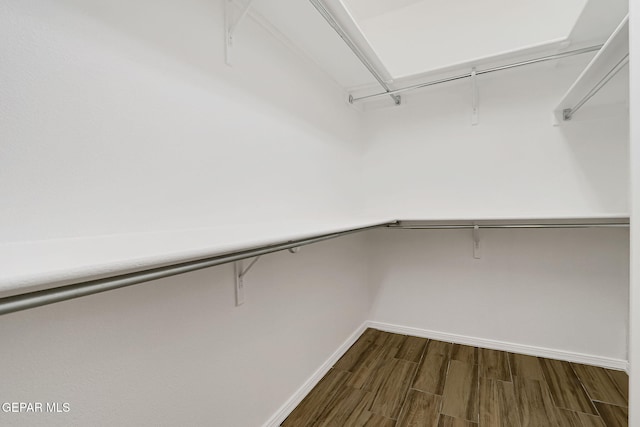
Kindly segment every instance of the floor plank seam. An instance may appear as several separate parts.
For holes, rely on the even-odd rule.
[[[509,354],[507,351],[506,356],[508,368],[509,369],[510,381],[508,382],[513,382],[513,374],[511,366],[511,364],[509,356],[510,352]]]
[[[442,411],[444,402],[444,388],[443,386],[442,394],[442,398],[440,402],[439,409],[439,414],[442,415]],[[448,377],[449,371],[451,363],[451,359],[449,357],[449,360],[447,364],[447,369],[445,373],[445,384]]]
[[[592,402],[596,402],[611,406],[615,406],[621,408],[628,408],[628,405],[621,405],[604,401],[596,399],[592,399]]]
[[[610,378],[616,388],[623,396],[625,395],[624,391],[620,388],[620,386],[617,381],[613,378],[612,374],[607,370],[605,370],[606,375]],[[628,406],[628,394],[627,396],[627,408]]]
[[[578,380],[578,381],[586,395],[589,399],[592,406],[598,415],[600,413],[599,412],[594,402],[596,401],[592,398],[592,393],[590,393],[587,386],[585,385],[583,380],[581,379],[573,365],[573,363],[569,363],[569,367],[570,366],[572,371],[575,375]]]
[[[604,425],[604,419],[603,419],[599,409],[598,409],[597,405],[594,404],[595,409],[597,414],[598,414],[598,416],[603,422]]]
[[[435,427],[454,426],[492,427],[499,426],[519,427],[535,425],[554,427],[628,427],[628,394],[624,375],[594,366],[476,347],[388,332],[369,328],[359,338],[333,367],[334,375],[339,374],[342,378],[333,377],[296,415],[281,425],[289,427],[332,425],[344,427],[369,426],[398,427],[420,425]],[[358,374],[355,383],[352,376]]]

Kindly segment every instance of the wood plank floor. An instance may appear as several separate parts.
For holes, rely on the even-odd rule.
[[[618,427],[628,426],[628,377],[625,373],[591,366],[467,346],[367,329],[318,384],[292,412],[281,426],[288,427],[332,426],[337,427],[363,426],[394,427]]]

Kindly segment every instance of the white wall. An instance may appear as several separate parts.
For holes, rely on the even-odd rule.
[[[481,229],[481,259],[474,259],[472,234],[471,230],[381,230],[370,234],[369,246],[372,250],[370,283],[376,288],[376,298],[370,318],[375,321],[417,328],[435,332],[495,341],[558,351],[583,354],[605,359],[627,360],[628,307],[628,229]]]
[[[201,227],[257,221],[305,219],[355,214],[360,206],[358,184],[365,182],[367,211],[376,215],[414,218],[567,215],[597,215],[627,211],[626,118],[588,114],[558,129],[550,126],[551,109],[580,68],[543,68],[482,78],[480,126],[471,128],[468,85],[441,87],[424,95],[406,96],[404,107],[367,113],[364,122],[343,103],[343,93],[248,19],[238,29],[233,69],[223,65],[221,2],[198,0],[184,2],[47,0],[33,2],[0,0],[0,200],[0,238],[1,242]],[[311,246],[298,255],[280,254],[265,257],[247,277],[247,305],[234,309],[231,265],[2,317],[0,339],[4,344],[1,369],[3,400],[70,401],[71,414],[27,419],[29,425],[103,424],[259,425],[267,419],[367,317],[375,291],[374,319],[454,332],[597,353],[610,343],[609,357],[623,357],[625,312],[623,295],[625,239],[621,234],[539,234],[534,246],[518,232],[484,236],[484,259],[472,265],[469,236],[447,231],[436,247],[421,234],[376,236],[368,243],[360,236]],[[563,303],[576,293],[584,304],[570,307],[581,323],[597,329],[602,315],[621,331],[589,345],[578,332],[572,341],[559,342],[569,331],[550,336],[531,326],[525,338],[499,326],[495,316],[473,325],[437,323],[431,312],[417,314],[416,304],[428,304],[439,290],[449,305],[459,298],[447,284],[485,301],[502,296],[506,315],[524,295],[541,304],[527,311],[528,320],[549,312],[554,322],[565,318],[543,294],[533,294],[539,277],[548,292],[560,290]],[[407,247],[427,251],[443,265],[412,258]],[[372,273],[367,274],[363,247],[373,244]],[[580,271],[566,270],[566,265],[579,265],[592,274],[582,288]],[[594,240],[611,250],[596,258]],[[25,418],[4,418],[1,424],[25,424]],[[474,287],[473,277],[482,277],[484,293]],[[546,251],[557,248],[568,252],[551,258]],[[611,289],[599,286],[606,275],[611,277]],[[425,278],[440,279],[424,288]],[[363,175],[359,162],[365,148]],[[591,298],[603,299],[597,308]]]
[[[350,215],[359,207],[353,170],[358,167],[361,136],[357,113],[345,105],[343,93],[311,63],[307,64],[250,19],[243,21],[237,31],[233,69],[224,65],[222,0],[154,1],[129,1],[40,0],[33,2],[2,0],[0,4],[0,98],[0,142],[0,198],[6,208],[0,209],[0,242],[200,227],[224,224]]]
[[[366,264],[361,250],[363,235],[306,246],[297,254],[281,253],[264,256],[245,277],[246,303],[234,308],[233,265],[227,265],[5,316],[0,320],[0,340],[2,344],[0,401],[5,402],[69,402],[72,410],[66,414],[0,414],[0,425],[58,426],[77,425],[108,426],[176,425],[189,426],[258,426],[263,424],[327,359],[363,322],[371,304],[370,288],[366,282]]]
[[[405,95],[403,107],[372,110],[365,114],[368,148],[365,158],[364,181],[368,183],[367,210],[406,219],[451,218],[592,216],[628,213],[628,113],[623,105],[603,108],[588,104],[569,122],[557,127],[551,126],[551,113],[564,93],[586,64],[588,57],[580,57],[559,66],[544,64],[485,75],[479,78],[480,98],[479,124],[471,127],[471,87],[469,81],[435,86],[430,90]],[[627,84],[620,75],[599,96],[604,97],[617,86]]]
[[[195,0],[159,2],[44,0],[33,2],[0,0],[0,201],[0,242],[229,225],[260,221],[310,219],[353,214],[360,205],[354,186],[359,178],[361,135],[357,113],[345,105],[342,91],[249,19],[238,28],[233,69],[223,65],[222,1]],[[284,253],[265,256],[246,277],[246,305],[234,308],[232,265],[224,266],[6,316],[0,322],[2,402],[70,402],[72,412],[60,415],[0,413],[1,425],[194,425],[253,426],[263,424],[365,320],[372,300],[365,279],[360,236],[305,247],[299,255]]]
[[[631,262],[630,305],[630,347],[629,351],[630,375],[629,426],[635,426],[640,425],[640,124],[638,120],[640,113],[640,80],[638,76],[638,70],[640,70],[640,58],[638,54],[640,46],[640,9],[638,2],[630,1],[630,50],[631,54],[630,59],[631,111],[631,147],[630,154],[631,186],[630,196],[631,204]]]
[[[603,106],[627,84],[622,73],[569,122],[552,127],[551,111],[587,62],[588,57],[486,75],[480,78],[480,124],[471,127],[471,89],[469,81],[437,86],[432,89],[405,95],[402,107],[371,110],[365,113],[368,148],[365,155],[364,180],[368,185],[367,210],[405,219],[450,219],[582,217],[624,214],[628,213],[628,113],[625,103]],[[374,252],[370,282],[379,289],[371,316],[373,320],[439,332],[621,360],[627,360],[628,304],[628,230],[482,230],[483,259],[473,260],[471,231],[392,231],[376,234],[369,244]]]

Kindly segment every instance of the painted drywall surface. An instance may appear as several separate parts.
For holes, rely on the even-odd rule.
[[[631,122],[630,157],[631,181],[630,197],[631,201],[631,254],[630,263],[631,271],[630,294],[630,330],[629,345],[630,383],[629,418],[629,426],[635,426],[640,425],[640,123],[638,119],[640,115],[640,80],[638,76],[638,70],[640,70],[640,58],[637,53],[640,47],[640,6],[638,2],[630,1],[630,52],[634,52],[630,57],[630,83],[631,91],[630,114],[632,118]]]
[[[66,1],[42,2],[1,2],[2,54],[0,96],[1,140],[0,195],[7,209],[0,210],[3,241],[197,227],[220,223],[330,215],[352,212],[358,201],[354,185],[361,132],[354,112],[342,106],[343,95],[248,20],[238,28],[233,69],[223,66],[220,2],[143,3]],[[232,309],[231,266],[129,289],[8,316],[1,323],[3,342],[13,343],[3,377],[17,390],[13,400],[71,401],[71,418],[41,419],[43,424],[96,423],[145,424],[151,412],[162,422],[206,424],[214,417],[222,425],[233,425],[230,416],[243,415],[238,425],[257,425],[269,417],[364,319],[370,295],[359,281],[365,273],[340,268],[340,262],[361,265],[359,261],[338,250],[338,258],[315,257],[296,272],[287,265],[271,264],[278,286],[256,288],[266,292],[258,309]],[[425,108],[409,95],[403,109],[382,111],[364,126],[371,129],[374,149],[369,152],[365,181],[381,187],[375,212],[424,216],[557,212],[566,199],[569,213],[616,212],[623,210],[626,169],[617,167],[621,148],[615,129],[624,129],[624,120],[609,117],[591,126],[546,130],[553,104],[571,78],[562,82],[541,80],[529,87],[508,78],[482,88],[481,131],[468,130],[468,89],[444,92]],[[406,194],[407,175],[423,156],[410,145],[452,136],[437,149],[454,142],[449,159],[468,153],[461,164],[434,159],[431,176],[418,175]],[[387,121],[408,127],[420,141],[411,142],[403,133],[373,126]],[[421,190],[438,188],[445,177],[454,183],[426,200]],[[229,385],[245,368],[244,387],[227,391],[218,384]],[[516,189],[523,183],[533,188],[534,202]],[[312,333],[329,334],[310,345],[301,339]],[[606,152],[595,135],[614,136]],[[567,132],[574,135],[570,146],[554,144]],[[284,380],[274,365],[296,370]],[[490,211],[462,209],[469,204],[492,207]],[[265,354],[267,363],[256,367],[249,363]],[[434,112],[440,127],[430,128],[429,113]],[[398,164],[395,168],[375,161],[375,156]],[[475,172],[473,185],[469,185],[467,168]],[[362,246],[355,243],[347,253],[358,253]],[[245,386],[259,377],[259,388]],[[490,145],[477,144],[474,132]],[[497,93],[492,111],[489,93]],[[528,107],[513,109],[524,98]],[[528,144],[511,145],[525,136]],[[254,399],[248,411],[244,396]],[[504,161],[490,162],[497,152]],[[485,199],[497,187],[501,194]],[[531,113],[531,122],[517,122]],[[288,350],[292,358],[280,359]]]
[[[404,218],[481,218],[594,216],[628,212],[628,111],[625,104],[602,106],[598,99],[607,99],[610,91],[626,84],[621,73],[568,123],[552,127],[551,111],[586,64],[588,56],[558,64],[534,65],[479,77],[479,124],[471,126],[471,84],[469,80],[436,86],[431,89],[405,95],[403,107],[372,110],[365,114],[368,148],[365,158],[364,182],[368,183],[367,211]]]
[[[382,230],[369,233],[369,246],[372,251],[370,280],[377,293],[370,320],[439,332],[621,360],[627,360],[628,304],[628,229],[527,229],[485,230],[481,231],[481,259],[473,259],[471,230]]]
[[[222,1],[140,2],[54,1],[0,1],[0,149],[0,242],[109,234],[123,234],[275,221],[323,219],[350,214],[360,205],[354,188],[362,145],[357,113],[344,105],[342,91],[249,19],[238,26],[232,69],[223,64]],[[0,369],[2,402],[68,402],[72,411],[66,414],[0,414],[1,425],[196,425],[251,426],[263,424],[365,320],[371,303],[358,236],[315,245],[295,255],[282,253],[265,256],[246,277],[246,305],[234,308],[233,267],[228,265],[6,316],[0,321],[0,339],[3,343]]]
[[[245,277],[246,303],[239,307],[234,307],[233,268],[231,264],[2,317],[0,324],[0,341],[4,342],[0,366],[2,402],[68,402],[72,410],[65,414],[16,414],[0,412],[0,425],[60,426],[69,425],[114,426],[172,425],[261,426],[327,359],[362,323],[370,306],[370,288],[364,279],[366,264],[361,250],[363,234],[303,247],[297,255],[284,252],[263,256]]]
[[[585,5],[587,0],[570,0],[559,4],[551,0],[532,2],[506,2],[498,0],[488,0],[481,3],[469,0],[455,2],[435,1],[404,2],[397,5],[392,2],[384,2],[386,7],[369,6],[370,1],[355,1],[345,0],[346,5],[350,8],[364,34],[392,76],[396,78],[414,75],[509,52],[518,51],[538,45],[561,41],[567,38]]]
[[[3,59],[0,71],[0,140],[3,144],[0,159],[0,242],[215,226],[275,220],[322,218],[351,214],[359,207],[358,192],[354,191],[361,148],[358,114],[346,105],[344,93],[310,63],[305,63],[249,18],[241,22],[236,33],[232,68],[224,64],[223,1],[151,2],[48,0],[27,2],[8,0],[0,2],[0,47]]]

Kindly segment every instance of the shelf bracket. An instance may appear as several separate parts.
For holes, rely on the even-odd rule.
[[[253,0],[249,0],[243,5],[238,5],[240,8],[240,13],[236,15],[236,2],[233,0],[223,0],[225,5],[225,62],[228,66],[232,66],[232,52],[234,35],[238,26],[247,14]]]
[[[476,260],[481,258],[480,245],[479,225],[474,225],[473,232],[473,256]]]
[[[252,260],[246,268],[244,268],[243,261],[241,260],[235,262],[234,265],[235,287],[235,292],[236,306],[239,306],[245,303],[244,284],[244,277],[250,270],[259,260],[261,258],[261,254]],[[295,254],[300,251],[300,247],[298,246],[287,249],[290,253]]]
[[[474,67],[471,72],[472,94],[472,118],[471,122],[473,126],[478,125],[479,115],[479,93],[477,81],[477,71],[475,67]]]
[[[244,277],[255,264],[257,263],[261,256],[257,256],[247,267],[246,270],[243,266],[243,262],[242,260],[234,262],[235,288],[236,306],[244,305]]]

